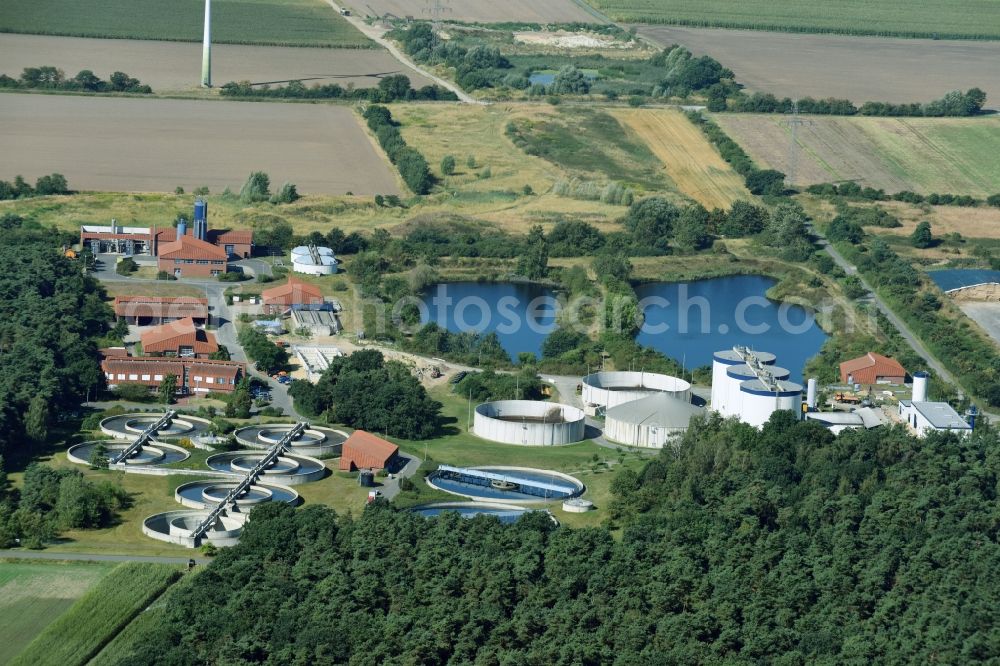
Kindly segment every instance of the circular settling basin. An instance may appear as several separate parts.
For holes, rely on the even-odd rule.
[[[237,484],[218,480],[194,481],[180,486],[175,490],[175,498],[181,503],[194,508],[205,508],[216,505],[224,499]],[[299,495],[292,489],[277,485],[267,484],[255,484],[243,495],[237,499],[237,506],[253,506],[269,501],[293,504],[298,501]]]
[[[289,448],[292,452],[299,451],[306,455],[326,455],[339,452],[340,448],[347,437],[346,433],[326,428],[314,427],[307,429],[296,437],[291,443]],[[292,425],[271,424],[260,426],[250,426],[236,430],[235,435],[240,444],[254,449],[267,449],[280,442],[292,427]]]
[[[216,471],[244,475],[262,460],[265,454],[258,451],[236,451],[212,455],[205,461],[209,468]],[[323,472],[325,466],[319,461],[303,456],[291,454],[281,456],[268,468],[264,471],[264,475],[270,475],[292,477],[306,477]]]
[[[155,514],[146,518],[143,523],[144,531],[153,538],[168,541],[173,537],[190,537],[192,533],[208,515],[208,512],[203,512],[187,510],[179,510]],[[242,523],[230,518],[222,517],[205,533],[204,538],[210,541],[215,539],[230,540],[237,538],[242,530]]]
[[[137,452],[125,461],[125,465],[165,465],[183,461],[189,457],[189,453],[182,448],[159,443],[145,445]],[[75,445],[68,450],[68,456],[71,461],[86,464],[90,463],[95,450],[102,446],[107,450],[107,458],[109,462],[118,454],[128,448],[129,444],[95,441]]]
[[[163,413],[140,413],[108,417],[101,422],[102,431],[112,436],[120,438],[134,438],[162,417]],[[165,438],[174,437],[195,437],[207,432],[210,426],[209,422],[202,419],[185,415],[177,415],[167,425],[156,431],[155,437]]]
[[[584,486],[580,481],[567,475],[538,469],[519,469],[500,467],[476,467],[471,469],[490,473],[502,477],[497,479],[468,476],[439,470],[429,475],[427,479],[432,486],[444,491],[474,499],[501,500],[516,502],[541,502],[567,499],[578,495],[583,492]],[[543,488],[532,486],[530,482],[544,484]]]
[[[409,510],[414,513],[429,518],[437,517],[446,512],[458,513],[462,518],[470,519],[480,515],[496,516],[501,523],[508,524],[514,523],[518,518],[532,510],[525,508],[495,504],[473,503],[441,503],[416,506]]]

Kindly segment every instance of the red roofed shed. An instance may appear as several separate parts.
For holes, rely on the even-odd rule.
[[[362,469],[376,470],[389,468],[396,458],[398,454],[399,447],[383,439],[362,430],[357,430],[344,442],[339,467],[343,471],[356,471]]]
[[[205,358],[220,350],[214,335],[196,327],[191,317],[182,319],[148,330],[141,335],[141,342],[143,353],[157,355]]]
[[[904,383],[906,371],[897,360],[872,352],[870,352],[864,356],[841,363],[840,368],[841,382],[868,385],[883,383],[900,384]]]
[[[308,306],[323,305],[324,297],[318,287],[304,282],[290,275],[286,284],[266,289],[261,293],[264,312],[268,314],[282,314],[294,306]]]

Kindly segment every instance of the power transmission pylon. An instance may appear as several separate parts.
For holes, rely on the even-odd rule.
[[[427,5],[424,9],[424,13],[430,15],[435,33],[439,32],[441,28],[441,18],[444,13],[452,12],[452,8],[440,0],[427,0]]]
[[[787,181],[790,186],[796,184],[797,172],[800,151],[797,139],[798,127],[804,125],[812,125],[813,121],[802,119],[799,115],[798,103],[796,100],[793,105],[790,118],[785,121],[790,129],[790,140]]]

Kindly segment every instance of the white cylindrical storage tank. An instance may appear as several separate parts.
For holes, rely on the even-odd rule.
[[[633,447],[648,448],[662,448],[669,442],[682,436],[687,431],[691,418],[704,414],[704,409],[662,393],[655,393],[642,399],[622,404],[608,409],[605,420],[604,435],[608,440]]]
[[[775,411],[784,410],[792,410],[797,418],[801,418],[802,386],[796,383],[787,381],[776,381],[769,385],[758,380],[744,381],[740,388],[741,394],[741,408],[739,414],[739,420],[759,428],[768,420]]]
[[[728,367],[747,364],[747,354],[751,354],[762,365],[773,365],[776,359],[775,355],[767,352],[751,352],[747,350],[738,351],[734,349],[729,349],[713,353],[713,377],[711,395],[711,408],[724,416],[730,416],[737,413],[728,403],[730,389],[726,374]]]
[[[327,247],[298,246],[292,249],[290,255],[293,272],[314,275],[327,275],[338,273],[338,261],[335,257],[333,250]]]
[[[483,403],[476,407],[474,419],[474,434],[482,438],[503,443],[531,446],[548,446],[569,444],[583,440],[585,431],[585,413],[580,409],[564,404],[525,400],[506,400]]]
[[[913,374],[912,397],[912,402],[923,402],[927,401],[929,374],[924,371],[919,371]]]
[[[646,397],[653,393],[663,393],[684,401],[691,401],[691,384],[683,379],[664,374],[640,371],[608,371],[593,373],[582,378],[582,400],[588,408],[605,409]]]
[[[818,382],[817,378],[809,378],[807,384],[807,405],[811,410],[816,408],[818,386]]]

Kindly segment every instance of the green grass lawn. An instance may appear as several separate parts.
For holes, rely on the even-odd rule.
[[[178,41],[200,41],[203,33],[204,0],[173,0],[169,3],[152,0],[107,0],[97,3],[74,2],[70,0],[0,0],[0,32],[6,32],[108,38],[125,38]],[[334,47],[370,48],[375,46],[322,0],[214,0],[212,7],[213,40],[218,43],[257,44]]]
[[[588,0],[591,4],[617,21],[754,29],[796,32],[826,32],[850,34],[969,38],[1000,38],[1000,3],[990,0],[843,0],[837,2],[822,2],[815,0],[746,0],[736,3],[729,0]]]
[[[440,463],[461,466],[489,465],[530,467],[554,470],[572,475],[586,485],[584,496],[594,502],[596,510],[585,514],[568,514],[561,511],[559,502],[550,503],[548,507],[562,523],[573,526],[593,526],[603,521],[607,514],[605,510],[611,498],[610,483],[617,469],[623,466],[638,470],[655,452],[618,451],[587,441],[567,446],[537,447],[510,445],[487,441],[466,432],[466,424],[468,417],[468,402],[460,396],[452,394],[450,385],[433,389],[430,394],[444,405],[443,412],[449,433],[437,438],[423,442],[393,439],[407,453],[422,458],[426,454],[433,463],[432,468]],[[462,501],[459,496],[450,496],[450,501]],[[436,494],[427,498],[435,500],[443,498]]]
[[[35,637],[11,664],[66,666],[85,663],[102,649],[120,631],[179,577],[181,569],[179,565],[128,562],[119,565]]]
[[[9,560],[0,562],[0,663],[8,664],[18,654],[40,633],[113,569],[114,563],[79,562],[29,561]]]

